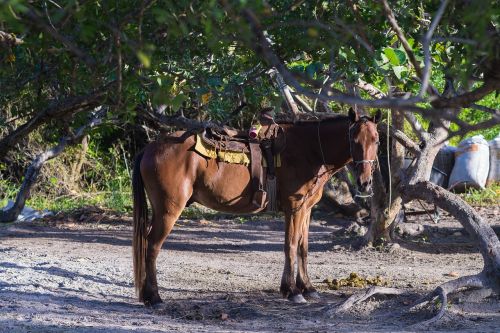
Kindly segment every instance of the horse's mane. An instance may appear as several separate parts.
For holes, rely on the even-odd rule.
[[[323,116],[319,118],[313,117],[308,118],[310,119],[300,119],[294,122],[293,120],[287,119],[281,119],[277,116],[276,123],[282,125],[283,123],[283,125],[287,124],[299,126],[315,125],[319,123],[334,123],[348,120],[348,116],[343,114],[335,114],[333,115]]]

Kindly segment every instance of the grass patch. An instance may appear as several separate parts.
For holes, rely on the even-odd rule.
[[[47,209],[53,211],[69,211],[88,206],[94,206],[122,213],[132,213],[132,202],[131,193],[125,191],[121,192],[117,191],[104,191],[102,192],[85,192],[75,195],[66,195],[53,198],[40,195],[37,195],[31,198],[27,201],[27,205],[35,209],[40,210]]]
[[[478,206],[498,206],[500,203],[500,183],[496,183],[483,190],[479,190],[471,188],[467,190],[467,192],[460,195],[465,201],[471,205]]]

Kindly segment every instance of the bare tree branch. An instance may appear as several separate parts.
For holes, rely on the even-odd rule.
[[[500,109],[495,109],[491,108],[481,105],[476,104],[472,104],[470,107],[477,110],[493,114],[493,115],[500,116]]]
[[[405,147],[409,151],[417,157],[420,153],[420,147],[403,132],[397,129],[392,126],[389,126],[389,135],[395,139]],[[379,131],[387,134],[387,128],[386,124],[380,123],[378,127]]]
[[[9,150],[20,140],[25,137],[31,132],[47,121],[47,120],[87,110],[94,108],[102,103],[107,93],[108,88],[113,85],[114,81],[89,94],[81,96],[69,97],[61,101],[56,101],[43,110],[35,114],[35,116],[0,140],[0,160],[4,157]]]
[[[313,108],[296,93],[293,91],[292,90],[292,95],[295,100],[308,112],[313,112]]]
[[[93,128],[100,125],[103,121],[105,113],[104,110],[96,113],[92,119],[88,123],[77,129],[74,135],[63,137],[57,145],[40,154],[36,157],[28,168],[25,175],[24,180],[16,197],[14,205],[7,210],[0,210],[0,223],[7,223],[15,221],[23,209],[27,200],[30,195],[30,191],[36,180],[43,165],[49,160],[58,156],[63,152],[67,145],[72,145],[80,142],[81,139]]]
[[[315,93],[308,89],[304,88],[273,51],[270,44],[267,40],[262,31],[260,23],[252,11],[248,9],[243,9],[242,14],[249,23],[256,38],[256,40],[253,46],[256,53],[262,56],[269,65],[276,68],[283,77],[285,83],[294,88],[298,93],[311,98],[316,98],[326,101],[334,101],[351,105],[358,104],[358,105],[373,108],[387,108],[399,110],[405,110],[430,115],[433,110],[422,108],[414,105],[416,103],[425,101],[421,98],[412,98],[404,99],[384,98],[376,100],[368,100],[345,94],[331,94],[331,87],[325,87],[321,93]],[[314,80],[308,80],[307,83],[318,89],[322,87],[322,82]]]
[[[430,44],[435,30],[443,14],[449,0],[442,0],[439,8],[435,15],[430,27],[427,32],[424,36],[422,41],[424,54],[424,70],[422,76],[422,85],[419,94],[421,98],[427,90],[429,85],[431,69]]]
[[[364,91],[373,98],[377,99],[381,99],[387,96],[381,91],[377,88],[371,84],[366,82],[361,79],[358,79],[358,82],[354,84],[360,89]]]
[[[411,126],[416,135],[418,136],[420,140],[426,140],[427,138],[427,134],[424,129],[420,122],[413,113],[409,112],[404,112],[404,116],[407,120]]]
[[[459,108],[468,107],[475,103],[494,91],[500,89],[500,80],[489,79],[491,80],[486,80],[482,86],[472,91],[455,96],[451,97],[443,97],[436,99],[431,102],[431,105],[436,108]]]
[[[394,14],[387,1],[388,0],[382,0],[383,8],[384,8],[384,12],[392,28],[398,37],[398,38],[406,52],[408,56],[410,61],[419,77],[422,78],[423,74],[419,63],[416,59],[412,49],[407,40],[396,19]]]
[[[270,75],[272,79],[274,79],[276,83],[278,88],[282,94],[295,120],[296,119],[298,118],[299,111],[297,106],[294,100],[293,99],[292,94],[289,87],[287,86],[283,80],[283,78],[277,70],[273,69],[269,71],[269,75]]]
[[[72,53],[79,58],[86,64],[90,67],[95,67],[96,61],[88,53],[82,50],[76,45],[68,38],[63,35],[53,27],[45,22],[35,10],[35,9],[28,5],[28,9],[23,13],[23,17],[27,18],[25,20],[27,24],[35,25],[41,28],[56,40],[60,42]]]

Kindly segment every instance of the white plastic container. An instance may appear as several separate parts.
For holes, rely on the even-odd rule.
[[[455,155],[455,163],[449,181],[449,189],[458,192],[462,192],[469,188],[484,189],[488,175],[490,161],[489,160],[489,147],[487,142],[482,135],[477,135],[462,141],[457,148]]]
[[[492,184],[496,182],[500,182],[500,133],[495,139],[489,141],[490,161],[488,177],[486,183],[487,186]]]

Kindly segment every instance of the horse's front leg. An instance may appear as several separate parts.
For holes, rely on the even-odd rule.
[[[280,290],[284,297],[286,297],[295,303],[305,303],[306,301],[302,295],[302,291],[297,286],[295,280],[295,265],[297,257],[298,245],[303,229],[303,225],[305,222],[305,217],[306,209],[302,208],[297,210],[291,210],[285,211],[285,240],[284,244],[285,262],[284,269],[282,277]]]
[[[311,298],[319,298],[319,294],[313,286],[310,280],[307,269],[308,263],[307,256],[308,258],[308,240],[309,228],[311,216],[311,210],[309,209],[305,215],[301,236],[299,239],[297,267],[298,267],[298,271],[296,281],[296,285],[301,291],[304,296]]]

